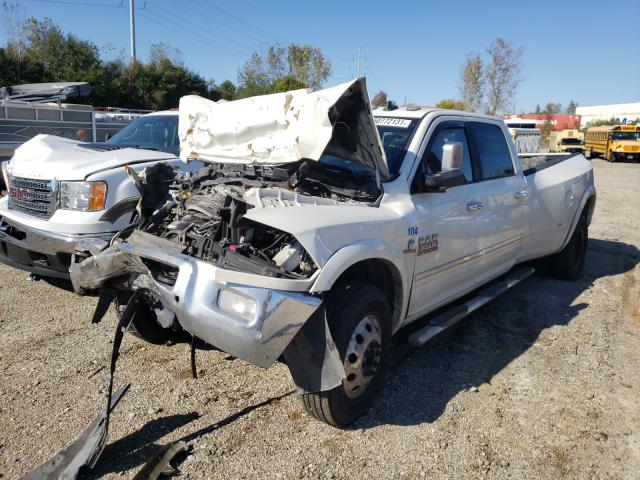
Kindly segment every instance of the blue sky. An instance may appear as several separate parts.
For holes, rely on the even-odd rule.
[[[200,0],[135,0],[138,58],[146,59],[151,44],[162,41],[181,50],[186,65],[207,78],[237,80],[238,69],[253,50],[263,50],[271,43],[307,43],[320,47],[333,63],[333,74],[326,84],[340,83],[356,76],[358,49],[362,51],[361,70],[367,77],[370,93],[383,88],[394,100],[426,104],[457,95],[458,72],[466,54],[474,51],[482,53],[495,37],[500,36],[525,49],[523,61],[525,79],[517,91],[516,111],[531,110],[539,103],[559,102],[565,105],[572,99],[583,105],[640,101],[640,0],[609,3],[589,0],[573,1],[496,1],[484,0],[380,2],[376,0],[307,2],[283,0],[241,0],[234,2]],[[66,31],[72,32],[101,46],[109,43],[129,54],[128,0],[20,0],[28,17],[49,17]],[[7,40],[3,30],[2,44]]]

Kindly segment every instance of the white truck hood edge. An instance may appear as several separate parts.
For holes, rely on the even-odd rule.
[[[249,220],[273,227],[293,235],[302,245],[320,267],[324,266],[331,256],[341,247],[360,239],[371,238],[373,231],[375,239],[379,237],[389,239],[397,236],[397,222],[399,218],[398,213],[388,209],[370,206],[341,204],[334,206],[321,206],[317,205],[269,207],[253,208],[248,210],[244,217]]]
[[[38,179],[83,180],[88,176],[96,172],[120,167],[130,163],[135,163],[148,161],[177,160],[175,156],[165,152],[141,149],[127,148],[105,151],[82,147],[83,142],[55,136],[40,134],[26,142],[17,149],[8,166],[11,176]]]
[[[365,79],[359,78],[352,81],[314,92],[306,89],[253,97],[224,103],[217,103],[198,96],[181,97],[179,109],[179,131],[182,161],[193,158],[209,162],[259,164],[278,164],[294,162],[302,159],[317,160],[324,154],[337,156],[376,169],[383,180],[389,177],[384,151],[372,115]]]

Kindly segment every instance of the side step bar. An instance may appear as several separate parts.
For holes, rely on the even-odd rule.
[[[524,267],[515,269],[496,281],[481,289],[476,296],[462,304],[453,307],[434,317],[429,324],[410,335],[408,339],[409,344],[415,347],[422,346],[434,337],[464,318],[484,305],[530,276],[536,271],[533,267]]]

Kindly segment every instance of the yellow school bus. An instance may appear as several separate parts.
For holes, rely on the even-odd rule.
[[[587,156],[592,158],[596,156],[601,156],[607,160],[612,161],[624,159],[640,159],[640,126],[636,125],[617,125],[613,126],[604,126],[588,128],[585,134],[584,143],[584,150]]]

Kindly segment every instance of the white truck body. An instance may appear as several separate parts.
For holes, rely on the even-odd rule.
[[[176,214],[168,227],[151,222],[153,235],[135,232],[126,241],[118,242],[72,267],[72,280],[78,293],[99,289],[127,273],[138,277],[133,288],[145,292],[163,305],[161,310],[175,314],[174,325],[218,348],[266,368],[283,355],[299,388],[308,393],[348,387],[351,364],[332,345],[336,327],[327,313],[319,364],[291,360],[300,358],[296,340],[327,300],[344,281],[374,284],[388,299],[392,332],[473,291],[529,260],[554,255],[566,248],[580,220],[589,223],[596,199],[591,164],[581,155],[529,158],[523,167],[507,127],[501,119],[469,113],[433,109],[370,111],[363,79],[339,86],[330,92],[292,92],[214,106],[202,100],[189,99],[181,104],[182,152],[193,158],[209,159],[213,166],[202,189],[191,183],[164,207]],[[240,170],[253,180],[236,179],[246,210],[238,224],[246,223],[239,241],[221,240],[216,254],[197,254],[194,244],[170,235],[177,223],[195,218],[188,211],[188,202],[225,194],[217,185],[234,183],[220,163],[241,163]],[[327,169],[323,186],[329,188],[341,170],[325,158],[345,147],[356,136],[360,139],[352,150],[353,178],[367,165],[371,170],[370,181],[361,185],[374,191],[371,201],[361,199],[341,183],[328,194],[310,194],[323,191],[316,181],[303,188],[304,172]],[[291,237],[272,259],[274,266],[271,270],[253,254],[265,256],[268,249],[256,249],[250,244],[260,228],[270,228]],[[268,153],[285,137],[289,158],[278,157],[281,164],[300,165],[286,184],[268,180],[271,170],[255,170],[271,164]],[[301,154],[296,145],[317,142],[316,131],[322,131],[328,121],[336,132],[328,134],[315,157]],[[286,115],[293,105],[322,104],[309,115]],[[279,262],[293,250],[301,255],[294,269],[287,270]],[[455,173],[462,183],[441,187],[438,174]],[[299,135],[281,136],[283,130],[298,131],[297,118],[304,118],[306,128]],[[274,112],[273,123],[251,112],[269,107]],[[232,150],[234,159],[244,150],[243,162],[226,161],[219,152]],[[224,112],[233,112],[245,122],[223,123]],[[254,145],[264,145],[265,156],[255,153]],[[189,228],[198,230],[203,224],[192,223]]]
[[[146,149],[135,146],[124,148],[113,143],[90,143],[49,135],[38,135],[17,148],[15,154],[3,169],[9,183],[9,193],[0,200],[0,261],[38,275],[67,278],[71,254],[78,242],[93,239],[107,239],[130,223],[134,209],[139,198],[139,193],[124,167],[127,166],[137,171],[161,162],[166,162],[177,169],[184,169],[195,172],[202,165],[198,162],[187,165],[178,159],[177,130],[178,111],[150,113],[134,122],[151,122],[155,119],[169,119],[173,124],[175,139],[163,138],[164,145],[148,144]],[[104,182],[106,186],[106,198],[102,208],[91,211],[83,211],[59,208],[60,185],[64,182]],[[129,124],[129,128],[142,130],[141,123]],[[175,152],[161,151],[161,147]]]

